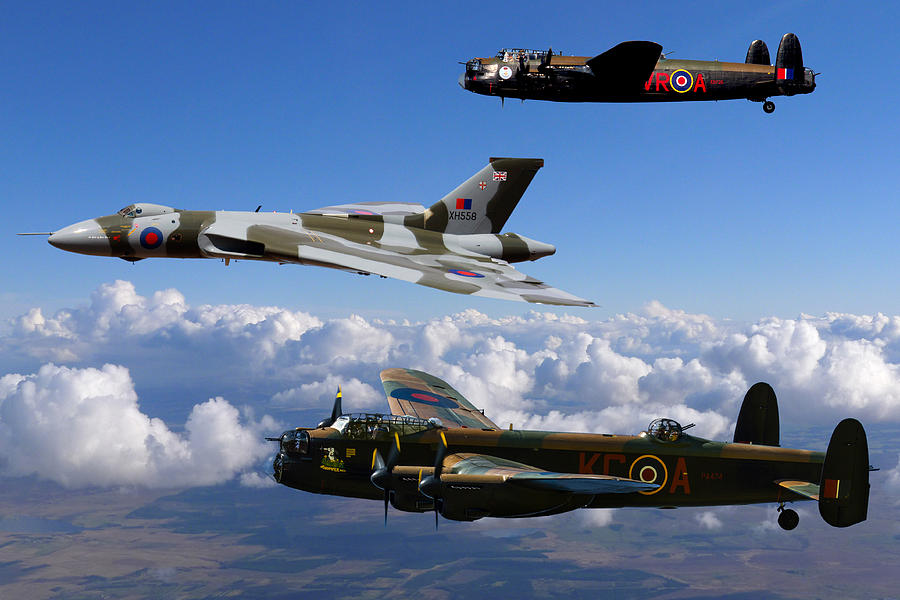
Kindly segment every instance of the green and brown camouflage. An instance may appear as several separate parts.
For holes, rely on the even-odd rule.
[[[660,418],[638,435],[621,435],[514,430],[498,427],[447,383],[427,373],[409,369],[386,369],[381,376],[392,414],[341,415],[339,408],[317,428],[296,428],[275,439],[280,447],[273,466],[276,482],[309,492],[389,501],[396,509],[415,512],[435,511],[452,520],[472,520],[484,517],[519,517],[545,515],[581,508],[709,506],[776,502],[780,511],[779,523],[787,529],[796,526],[796,512],[782,509],[785,502],[816,500],[853,508],[851,516],[825,517],[830,524],[844,526],[864,520],[868,494],[868,470],[858,466],[868,460],[864,431],[857,421],[848,419],[835,430],[858,441],[851,451],[841,441],[833,450],[845,459],[852,455],[854,463],[830,479],[823,476],[826,453],[756,443],[713,441],[689,434],[675,421]],[[749,391],[744,404],[754,404],[760,397],[759,384]],[[836,491],[826,500],[821,496],[828,487],[844,489],[845,497]],[[766,400],[770,412],[777,409],[773,392]],[[750,436],[771,436],[771,432],[757,431]]]
[[[767,45],[759,39],[750,44],[744,63],[672,59],[663,54],[660,44],[647,41],[628,41],[594,57],[555,55],[552,50],[542,51],[517,48],[500,50],[494,57],[474,58],[466,63],[466,71],[459,78],[459,85],[469,91],[488,96],[570,102],[672,102],[741,99],[762,102],[766,113],[774,112],[774,104],[768,97],[811,93],[815,88],[815,72],[803,66],[801,46],[796,35],[788,33],[781,39],[775,65],[771,65]]]
[[[118,257],[132,262],[150,258],[216,258],[226,260],[254,260],[328,267],[366,275],[372,274],[399,279],[450,292],[510,300],[573,306],[594,306],[594,303],[550,286],[515,269],[510,263],[535,260],[555,253],[555,246],[502,230],[537,171],[543,166],[543,159],[511,158],[491,158],[488,164],[432,206],[398,202],[367,202],[330,206],[302,213],[218,211],[193,211],[146,203],[131,204],[115,214],[83,221],[50,234],[49,243],[62,249],[83,254]]]

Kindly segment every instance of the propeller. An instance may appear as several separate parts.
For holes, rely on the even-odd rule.
[[[330,419],[326,418],[317,424],[317,428],[321,428],[328,427],[334,424],[341,415],[342,417],[342,392],[340,386],[338,386],[332,412]]]
[[[373,452],[372,473],[369,480],[376,486],[384,491],[384,521],[386,526],[391,491],[390,487],[392,470],[398,464],[400,456],[400,447],[399,436],[395,431],[394,436],[394,440],[386,464],[377,448]]]
[[[538,69],[539,72],[544,73],[550,69],[551,62],[553,55],[552,47],[550,47],[544,57],[543,57]]]
[[[433,474],[425,477],[421,479],[418,485],[419,491],[424,495],[432,499],[434,504],[435,518],[435,528],[438,529],[438,517],[442,507],[443,501],[440,496],[441,488],[441,476],[443,468],[443,464],[447,451],[447,442],[442,430],[440,436],[442,443],[438,445],[437,449]]]

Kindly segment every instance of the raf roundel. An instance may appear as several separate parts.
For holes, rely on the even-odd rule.
[[[656,493],[663,489],[668,479],[668,474],[667,469],[662,460],[653,455],[643,455],[635,460],[631,465],[629,471],[629,478],[638,480],[643,482],[659,485],[656,489],[648,491],[640,491],[639,493],[643,495],[651,495]]]
[[[459,404],[450,398],[437,394],[423,390],[412,388],[398,388],[391,392],[391,396],[399,400],[403,400],[411,402],[451,409],[459,408]]]
[[[155,227],[148,227],[143,230],[140,236],[140,243],[143,248],[152,250],[158,248],[163,242],[164,237],[161,231]]]
[[[691,73],[682,69],[680,69],[673,72],[670,79],[670,83],[674,92],[683,93],[690,91],[693,86],[693,77]]]
[[[464,277],[475,278],[481,278],[485,276],[478,273],[464,270],[452,269],[447,272]]]

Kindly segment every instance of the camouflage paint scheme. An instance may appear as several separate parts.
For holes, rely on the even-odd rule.
[[[756,40],[751,44],[744,63],[671,59],[662,54],[662,47],[654,42],[642,41],[624,42],[595,57],[556,55],[552,52],[521,49],[503,49],[494,57],[476,58],[467,62],[466,72],[458,78],[460,86],[469,91],[488,96],[570,102],[662,102],[742,99],[763,102],[765,112],[773,112],[774,106],[768,97],[811,93],[815,88],[815,73],[803,67],[802,52],[796,35],[787,33],[780,43],[775,66],[770,65],[769,52],[764,42]]]
[[[543,166],[543,159],[491,158],[489,164],[428,209],[418,204],[395,202],[368,202],[331,206],[303,213],[276,213],[184,210],[148,203],[131,204],[115,214],[77,223],[51,234],[48,242],[61,249],[86,254],[117,257],[131,261],[154,257],[201,258],[244,259],[329,267],[366,275],[377,274],[455,293],[547,304],[593,307],[593,303],[543,283],[516,270],[510,263],[533,260],[556,253],[554,246],[512,233],[500,233],[537,171]]]
[[[679,425],[663,435],[652,427],[638,435],[619,435],[526,431],[499,428],[447,383],[422,371],[392,368],[380,373],[393,415],[341,415],[339,399],[331,418],[315,428],[298,428],[273,439],[281,447],[273,465],[275,480],[286,486],[315,493],[373,499],[383,498],[399,510],[418,512],[435,510],[450,520],[473,520],[484,517],[521,517],[553,514],[580,508],[701,506],[818,500],[825,453],[745,443],[716,442],[686,434]],[[435,469],[440,469],[440,486],[434,483]],[[386,470],[382,455],[389,456]],[[865,478],[867,503],[868,473]]]

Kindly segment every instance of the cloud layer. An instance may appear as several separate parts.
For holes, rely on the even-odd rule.
[[[0,388],[0,457],[7,473],[24,473],[47,469],[54,460],[74,461],[65,473],[79,473],[79,464],[103,471],[124,463],[146,481],[215,482],[242,472],[265,452],[258,442],[265,424],[242,416],[222,398],[195,405],[179,435],[140,411],[135,389],[152,378],[154,389],[214,388],[232,400],[281,417],[291,409],[328,410],[337,384],[343,384],[347,410],[387,411],[377,372],[392,365],[423,369],[449,381],[498,424],[523,428],[634,433],[659,415],[697,424],[697,436],[728,440],[745,390],[756,381],[769,381],[778,392],[783,422],[828,426],[849,415],[867,422],[896,422],[900,410],[900,317],[830,314],[789,319],[769,318],[747,324],[689,314],[652,303],[639,312],[591,322],[580,317],[537,312],[495,319],[472,310],[414,323],[349,317],[325,320],[301,311],[245,305],[189,305],[182,293],[169,289],[141,297],[130,282],[118,281],[98,287],[85,307],[65,309],[48,316],[38,307],[9,322],[0,336],[0,373],[32,373],[4,376]],[[52,431],[39,429],[39,418],[48,418],[59,402],[57,425],[67,421],[85,442],[84,454],[71,452],[63,441],[36,441]],[[240,451],[215,458],[222,474],[211,475],[198,457],[216,452],[225,437]],[[144,410],[151,415],[158,406],[144,398]],[[103,484],[102,474],[90,481]]]
[[[120,366],[106,365],[101,368],[74,369],[47,364],[31,375],[8,374],[0,379],[0,467],[6,475],[37,476],[70,487],[134,485],[149,487],[180,487],[221,483],[252,467],[271,451],[263,441],[261,431],[277,425],[269,416],[258,422],[241,417],[238,410],[222,398],[215,398],[194,406],[181,434],[172,432],[162,420],[149,417],[141,411],[128,370]]]

